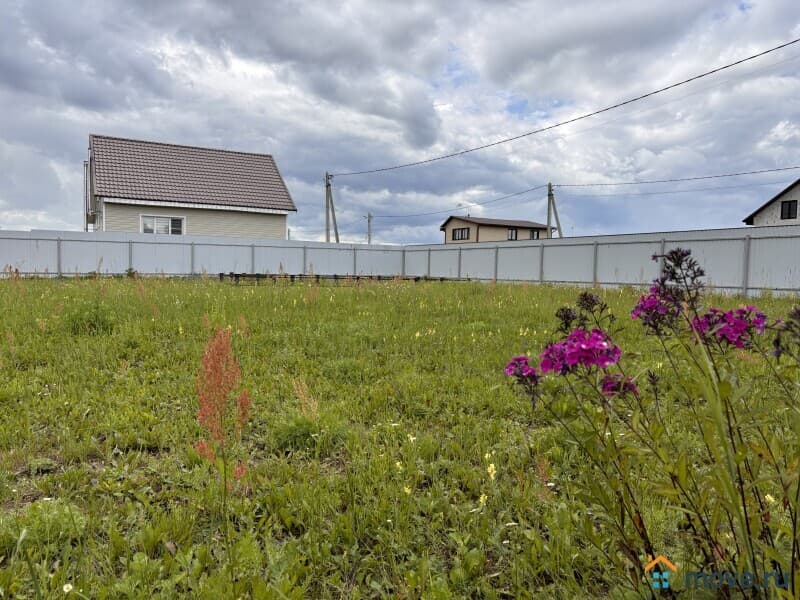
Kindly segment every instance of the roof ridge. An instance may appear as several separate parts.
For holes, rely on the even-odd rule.
[[[267,153],[261,153],[220,148],[185,144],[180,144],[124,137],[89,133],[90,140],[95,138],[108,139],[132,142],[179,148],[184,148],[209,151],[220,152],[231,154],[237,154],[264,157],[268,157],[274,160],[273,154]]]

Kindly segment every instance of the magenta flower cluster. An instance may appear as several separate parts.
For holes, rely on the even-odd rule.
[[[676,298],[668,292],[668,288],[661,282],[657,280],[651,287],[647,295],[642,295],[631,312],[631,318],[641,320],[646,327],[658,331],[674,323],[680,314],[680,305]]]
[[[714,338],[721,343],[731,345],[737,348],[744,348],[750,346],[754,334],[761,334],[765,331],[768,317],[754,306],[744,306],[746,307],[728,311],[712,308],[706,313],[698,317],[694,317],[692,323],[695,330],[705,339]]]
[[[509,376],[515,376],[520,382],[527,381],[534,383],[538,381],[538,375],[536,369],[529,364],[529,357],[524,355],[512,358],[505,368],[505,374]]]
[[[638,389],[632,378],[624,376],[618,372],[613,374],[607,374],[601,381],[601,390],[603,394],[609,397],[613,397],[620,394],[630,393],[637,397],[639,396]]]
[[[589,332],[579,328],[568,335],[566,339],[547,346],[540,356],[540,365],[543,373],[551,372],[565,374],[574,370],[579,366],[605,368],[619,361],[621,350],[610,341],[610,337],[600,329],[593,329]]]

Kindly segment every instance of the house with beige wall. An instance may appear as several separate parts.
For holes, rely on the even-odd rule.
[[[91,225],[94,231],[134,232],[158,235],[203,235],[287,239],[287,215],[297,209],[271,155],[231,151],[96,135],[89,137],[89,156],[84,166],[85,230]]]
[[[798,200],[800,200],[800,178],[776,195],[742,221],[747,225],[761,226],[778,225],[793,225],[800,224],[800,219],[798,219]]]
[[[543,239],[550,237],[546,225],[536,222],[524,220],[493,219],[465,216],[451,216],[439,227],[445,234],[445,244],[458,244],[484,242],[517,241]]]

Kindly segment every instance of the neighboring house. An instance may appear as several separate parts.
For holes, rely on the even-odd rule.
[[[287,215],[297,210],[271,155],[203,148],[95,135],[89,135],[89,158],[85,165],[85,194],[86,230],[90,223],[95,231],[136,232],[158,235],[203,235],[287,239]]]
[[[440,227],[441,231],[445,232],[445,244],[454,244],[484,242],[515,241],[543,239],[549,237],[546,225],[532,221],[479,218],[466,216],[450,216]]]
[[[798,179],[767,202],[743,220],[746,225],[764,226],[773,225],[785,225],[800,224],[798,217],[798,201],[800,198],[800,179]]]

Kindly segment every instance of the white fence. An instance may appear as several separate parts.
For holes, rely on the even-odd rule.
[[[23,274],[58,275],[94,273],[121,274],[131,269],[143,274],[184,275],[221,272],[424,277],[564,283],[583,285],[643,285],[658,275],[658,265],[650,257],[677,246],[689,248],[706,270],[708,283],[724,291],[750,293],[766,290],[781,292],[800,292],[800,226],[780,226],[567,238],[563,239],[453,245],[394,246],[341,244],[220,237],[178,236],[158,236],[150,234],[49,231],[16,232],[0,230],[0,267],[9,267]]]

